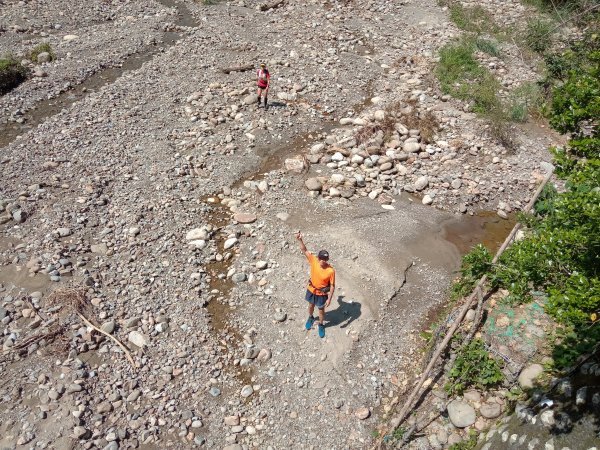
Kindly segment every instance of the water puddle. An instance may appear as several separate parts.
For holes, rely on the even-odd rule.
[[[178,32],[165,32],[162,43],[157,43],[139,53],[132,55],[117,67],[104,68],[88,78],[81,83],[51,99],[38,102],[35,107],[23,115],[24,123],[12,122],[0,125],[0,149],[15,141],[17,137],[33,129],[50,117],[56,115],[76,102],[86,97],[89,93],[97,91],[103,87],[114,82],[126,72],[139,69],[144,63],[150,60],[158,53],[171,46],[181,38],[182,34]],[[186,27],[196,27],[197,23],[184,3],[177,3],[172,0],[157,0],[164,6],[168,8],[177,8],[179,13],[175,25]]]
[[[495,211],[481,211],[472,216],[463,216],[458,219],[452,219],[444,225],[443,235],[445,239],[455,245],[462,256],[467,253],[476,245],[482,243],[493,255],[498,250],[516,223],[516,218],[515,214],[510,214],[507,219],[500,218]]]

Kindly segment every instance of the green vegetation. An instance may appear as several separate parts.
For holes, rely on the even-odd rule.
[[[547,20],[539,18],[533,18],[528,21],[525,30],[524,39],[526,46],[534,52],[542,54],[546,52],[546,50],[552,46],[553,24]]]
[[[508,103],[508,114],[511,120],[515,122],[525,122],[531,117],[541,117],[541,106],[543,103],[543,98],[541,90],[537,83],[529,82],[525,82],[511,92]]]
[[[499,362],[495,359],[491,357],[485,348],[484,342],[480,339],[475,339],[459,350],[454,364],[448,375],[449,381],[445,386],[446,391],[451,395],[461,394],[468,388],[473,387],[484,389],[495,386],[502,382],[504,378]]]
[[[473,7],[466,7],[459,3],[454,3],[450,5],[450,18],[457,26],[459,28],[465,31],[480,34],[484,33],[493,34],[499,31],[499,27],[495,22],[491,14],[484,8],[478,5]]]
[[[462,258],[461,274],[460,278],[453,283],[451,290],[451,299],[455,300],[470,294],[478,281],[484,274],[488,272],[491,266],[492,256],[485,246],[479,244]]]
[[[50,56],[50,61],[54,60],[55,58],[55,54],[50,44],[46,42],[39,44],[31,50],[29,57],[31,61],[36,62],[38,62],[38,55],[41,53],[48,53]]]
[[[24,66],[12,55],[8,54],[1,58],[0,59],[0,94],[4,94],[14,88],[27,79],[29,72],[28,68]]]
[[[477,445],[477,436],[478,436],[477,432],[473,430],[469,430],[468,437],[464,440],[458,443],[454,444],[449,447],[449,450],[473,450]]]
[[[600,312],[600,42],[596,28],[591,27],[585,37],[565,51],[547,57],[552,63],[544,86],[552,92],[548,115],[553,129],[570,136],[567,147],[553,149],[556,175],[564,180],[566,191],[558,192],[550,185],[544,190],[531,215],[521,215],[520,219],[528,228],[525,238],[512,244],[487,272],[493,287],[502,287],[509,293],[505,301],[515,305],[531,301],[533,290],[545,292],[547,296],[546,311],[557,323],[554,339],[553,356],[555,367],[562,368],[572,365],[578,357],[593,350],[600,341],[600,323],[592,318]],[[482,250],[478,246],[465,259],[462,272],[464,278],[458,283],[465,288],[455,288],[458,295],[466,295],[467,287],[472,285],[472,269],[467,261],[481,261]]]
[[[436,69],[436,74],[441,84],[442,91],[456,98],[472,102],[474,112],[484,115],[502,108],[496,93],[500,90],[500,83],[487,69],[481,66],[474,56],[475,45],[471,39],[463,39],[457,42],[446,45],[440,51],[440,60]]]
[[[474,42],[475,46],[478,50],[491,56],[498,57],[501,55],[496,43],[496,42],[485,38],[479,37],[474,38]]]

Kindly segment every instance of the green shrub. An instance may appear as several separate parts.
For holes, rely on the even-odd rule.
[[[0,58],[0,93],[3,94],[9,91],[27,79],[29,73],[29,69],[21,64],[13,55],[10,54]]]
[[[488,249],[481,244],[478,244],[468,253],[462,258],[462,263],[460,271],[461,275],[460,279],[453,284],[451,290],[451,299],[457,299],[463,297],[471,293],[474,287],[478,281],[484,274],[488,272],[491,266],[492,256]]]
[[[436,68],[436,74],[440,82],[443,92],[459,99],[469,101],[473,104],[473,111],[480,114],[487,114],[502,107],[496,93],[500,90],[500,83],[487,69],[481,66],[474,56],[475,45],[467,39],[446,45],[440,51],[440,60]]]
[[[475,339],[459,350],[457,357],[453,366],[449,373],[449,381],[445,387],[446,391],[451,395],[461,395],[467,388],[474,387],[481,389],[487,389],[496,386],[503,381],[504,377],[502,373],[500,364],[497,360],[490,356],[485,347],[484,342],[480,339]]]
[[[55,54],[50,44],[46,42],[39,44],[31,50],[31,51],[29,55],[29,59],[34,62],[38,62],[37,59],[39,54],[45,52],[49,54],[50,56],[50,61],[54,60],[55,58]]]
[[[528,20],[524,34],[525,44],[534,52],[542,54],[552,45],[552,23],[546,20],[538,18]]]
[[[541,117],[541,105],[543,100],[540,88],[536,83],[530,82],[525,82],[512,91],[509,98],[508,109],[508,115],[513,122],[526,122],[531,117]]]

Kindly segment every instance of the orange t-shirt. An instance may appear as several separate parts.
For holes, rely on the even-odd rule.
[[[310,279],[313,286],[309,284],[308,289],[310,292],[316,295],[327,295],[327,293],[319,292],[316,290],[327,287],[328,285],[333,286],[335,285],[335,271],[333,267],[329,266],[325,269],[321,268],[318,258],[314,254],[309,254],[308,259],[310,266]]]

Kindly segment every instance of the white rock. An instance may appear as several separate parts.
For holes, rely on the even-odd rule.
[[[64,41],[71,41],[79,38],[79,36],[71,34],[67,35],[66,34],[63,38]]]
[[[236,238],[230,238],[226,240],[224,244],[224,249],[226,250],[233,247],[238,241],[238,239]]]
[[[136,331],[131,331],[128,336],[128,341],[141,348],[147,345],[148,341],[147,337],[143,335],[143,334]]]
[[[196,228],[189,231],[186,235],[186,240],[190,241],[197,240],[206,240],[210,237],[207,231],[204,227],[200,228]]]
[[[422,204],[425,205],[429,205],[433,203],[433,199],[427,194],[423,197],[422,202]]]
[[[344,160],[344,156],[343,154],[339,152],[336,152],[332,155],[331,160],[334,161],[339,162]]]
[[[343,125],[348,125],[353,123],[354,119],[350,118],[344,118],[340,119],[340,124]]]
[[[206,241],[201,239],[196,239],[198,240],[189,241],[188,244],[189,245],[197,249],[202,249],[206,247]]]
[[[425,175],[418,178],[415,183],[415,189],[418,191],[420,191],[424,189],[428,186],[429,182],[429,180],[427,176]]]

